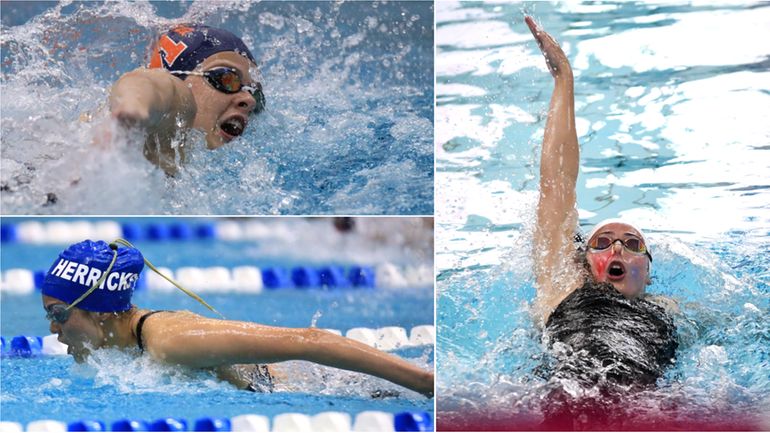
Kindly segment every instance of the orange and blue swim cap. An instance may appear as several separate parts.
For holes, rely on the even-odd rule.
[[[256,65],[254,57],[241,39],[228,31],[203,25],[190,25],[177,26],[162,34],[152,49],[149,68],[164,68],[171,71],[192,71],[208,57],[219,52],[232,51],[246,58]]]

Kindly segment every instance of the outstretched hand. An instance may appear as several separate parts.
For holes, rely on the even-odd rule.
[[[572,78],[572,71],[567,57],[555,39],[549,34],[539,27],[531,16],[525,16],[525,21],[536,40],[546,60],[547,66],[553,77],[557,79],[562,78]]]

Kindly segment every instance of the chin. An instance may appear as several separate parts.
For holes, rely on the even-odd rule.
[[[225,139],[219,135],[215,133],[209,133],[206,138],[207,148],[210,150],[214,150],[219,148],[225,145],[226,143]]]

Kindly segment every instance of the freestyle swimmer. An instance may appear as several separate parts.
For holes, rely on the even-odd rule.
[[[172,144],[176,136],[192,128],[203,131],[208,149],[215,149],[243,134],[253,116],[264,110],[265,100],[255,59],[242,40],[228,31],[202,25],[179,25],[161,35],[153,47],[149,65],[124,74],[113,86],[109,99],[111,116],[125,126],[140,129],[146,138],[143,151],[146,158],[170,175],[176,174],[178,162],[184,162],[184,146]]]
[[[555,371],[555,376],[576,379],[591,385],[604,381],[631,385],[653,384],[673,361],[677,344],[674,325],[671,316],[673,301],[647,295],[644,290],[650,282],[652,255],[645,236],[641,230],[628,222],[615,219],[599,222],[588,235],[585,245],[577,252],[574,240],[577,223],[576,198],[576,184],[579,166],[579,147],[575,126],[573,73],[567,57],[554,39],[528,16],[524,18],[545,57],[547,66],[554,79],[554,87],[543,138],[540,171],[540,189],[533,245],[537,292],[534,308],[536,319],[550,343],[565,343],[568,348]]]
[[[353,340],[314,328],[297,329],[267,326],[249,322],[213,319],[185,311],[152,311],[139,308],[131,304],[134,287],[145,264],[155,270],[138,249],[120,239],[111,244],[87,240],[70,246],[62,252],[49,269],[42,285],[42,301],[50,327],[77,362],[83,362],[92,350],[102,348],[135,349],[158,361],[193,368],[211,370],[240,388],[259,391],[271,391],[275,380],[280,380],[282,367],[271,364],[289,360],[302,360],[376,376],[429,396],[433,395],[434,375],[402,359]],[[209,308],[214,310],[195,295],[173,283]]]

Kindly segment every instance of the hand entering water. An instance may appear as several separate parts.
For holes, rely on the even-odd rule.
[[[531,16],[525,16],[525,21],[536,40],[546,60],[546,63],[553,77],[557,79],[562,78],[572,78],[572,71],[567,57],[555,39],[549,34],[540,28]]]

